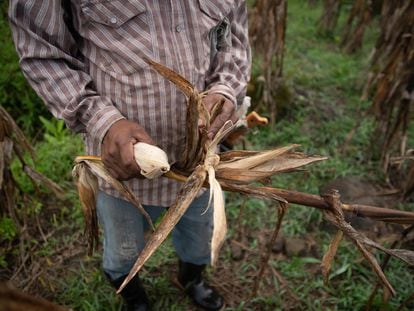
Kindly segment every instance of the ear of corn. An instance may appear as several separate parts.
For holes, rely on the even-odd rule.
[[[134,145],[134,153],[135,159],[137,163],[141,169],[141,174],[147,178],[151,179],[159,177],[164,174],[168,172],[170,168],[167,155],[163,150],[156,146],[140,142]]]

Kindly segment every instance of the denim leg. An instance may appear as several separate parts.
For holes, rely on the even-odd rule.
[[[138,255],[143,249],[145,244],[144,237],[144,230],[148,226],[146,221],[138,209],[128,202],[119,198],[114,197],[100,191],[98,194],[97,205],[97,210],[98,218],[104,232],[104,241],[103,246],[104,250],[103,259],[103,269],[111,278],[116,279],[128,273],[135,262]],[[164,209],[160,207],[144,207],[155,220]]]
[[[192,263],[197,265],[208,264],[211,262],[210,250],[213,225],[213,209],[211,205],[206,212],[206,210],[209,199],[209,191],[205,191],[201,196],[195,199],[175,227],[173,233],[173,244],[179,257],[182,261]]]

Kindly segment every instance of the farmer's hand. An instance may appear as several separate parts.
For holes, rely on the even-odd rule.
[[[134,122],[126,120],[119,120],[110,127],[105,136],[102,143],[101,154],[103,162],[105,166],[113,177],[119,180],[127,180],[136,177],[141,177],[140,169],[135,160],[133,145],[139,142],[143,142],[154,145],[155,143],[147,133],[143,127]]]
[[[235,112],[235,105],[228,99],[224,96],[220,94],[208,94],[203,98],[203,102],[208,111],[211,112],[216,103],[223,99],[224,101],[221,111],[217,116],[210,126],[208,130],[208,138],[212,140],[219,130],[228,120],[232,120],[234,123],[237,119]]]

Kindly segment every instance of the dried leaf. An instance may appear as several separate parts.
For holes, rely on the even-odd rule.
[[[213,195],[214,199],[213,212],[213,231],[211,243],[211,262],[213,266],[216,264],[218,257],[219,252],[224,242],[227,230],[227,226],[225,210],[225,205],[224,198],[221,187],[219,183],[216,179],[214,173],[214,169],[212,166],[208,172],[209,176],[210,190]]]
[[[350,224],[345,221],[338,194],[334,193],[325,197],[332,209],[324,212],[326,218],[336,226],[348,237],[354,242],[380,279],[384,286],[394,295],[395,291],[387,279],[374,256],[365,247],[373,247],[404,261],[410,265],[414,265],[414,252],[407,250],[389,250],[371,240],[354,229]]]
[[[241,158],[242,159],[226,162],[220,162],[217,169],[225,169],[230,168],[237,169],[239,168],[250,169],[267,162],[280,155],[281,155],[298,146],[299,145],[290,145],[288,146],[279,148],[272,150],[259,152],[259,153],[249,157]]]
[[[332,240],[329,246],[327,251],[324,255],[321,264],[321,268],[324,279],[324,284],[326,285],[328,284],[329,276],[332,264],[338,248],[343,236],[343,232],[339,230],[338,230],[335,236]]]
[[[145,61],[155,70],[161,75],[174,84],[189,98],[194,94],[195,90],[195,89],[191,83],[183,77],[175,72],[169,68],[159,63],[158,63],[146,58]]]
[[[120,293],[126,285],[139,271],[145,263],[166,238],[171,231],[178,222],[196,196],[201,188],[206,178],[206,169],[202,166],[197,166],[195,170],[183,185],[174,203],[167,211],[156,230],[150,237],[144,248],[137,259],[133,267],[124,281],[116,293]]]
[[[13,147],[13,142],[9,139],[5,137],[4,140],[0,141],[0,189],[2,189],[4,174],[5,170],[10,162],[11,160],[12,153]]]
[[[37,184],[42,184],[48,189],[52,191],[57,198],[61,200],[65,199],[65,193],[63,189],[57,184],[53,181],[39,172],[38,172],[29,166],[25,164],[24,169],[24,170],[30,178],[31,180]]]
[[[69,311],[69,310],[61,306],[56,305],[44,299],[31,296],[19,290],[13,288],[9,286],[4,283],[0,283],[0,310],[5,311],[23,311],[21,310],[30,311]]]
[[[230,150],[232,151],[228,151],[220,153],[219,154],[220,158],[222,162],[229,162],[237,160],[245,157],[248,156],[256,155],[256,154],[260,153],[260,151],[246,150]]]
[[[84,217],[85,227],[85,234],[87,238],[88,248],[88,253],[91,255],[93,251],[99,243],[98,227],[98,223],[96,211],[96,205],[97,197],[99,189],[98,181],[96,177],[92,172],[89,167],[85,162],[81,162],[75,166],[72,173],[75,178],[83,213]]]
[[[255,167],[254,170],[261,171],[271,171],[275,173],[288,172],[307,165],[313,163],[328,159],[327,157],[315,156],[309,156],[302,153],[286,153],[268,161]]]
[[[3,124],[1,131],[0,136],[6,136],[10,138],[14,143],[15,147],[21,148],[24,151],[28,152],[33,160],[35,156],[35,152],[31,144],[27,140],[25,136],[13,119],[1,105],[0,107],[0,119]]]
[[[92,172],[95,175],[101,178],[111,185],[115,189],[138,209],[144,216],[150,225],[153,230],[154,228],[151,218],[142,206],[130,189],[125,185],[111,176],[101,161],[100,157],[86,156],[80,156],[75,159],[75,167],[80,163],[85,163]]]

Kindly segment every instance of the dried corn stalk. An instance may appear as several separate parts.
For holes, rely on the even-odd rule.
[[[286,28],[287,12],[287,0],[256,0],[253,10],[249,18],[251,21],[249,27],[250,39],[256,55],[261,56],[261,71],[263,74],[264,86],[261,100],[265,106],[264,109],[270,113],[270,120],[272,127],[275,124],[277,115],[277,107],[275,98],[277,98],[279,91],[284,87],[283,82],[283,69],[284,49]]]
[[[381,34],[377,41],[371,62],[371,71],[364,91],[363,98],[372,97],[372,110],[376,123],[376,127],[373,137],[374,149],[380,156],[383,169],[390,175],[390,181],[397,188],[404,189],[405,197],[414,189],[409,185],[414,185],[414,174],[410,173],[410,166],[414,165],[409,155],[409,151],[412,147],[407,146],[408,138],[408,130],[413,119],[414,101],[414,1],[396,1],[386,0],[383,4],[381,20]],[[395,181],[391,179],[391,173],[400,177]],[[400,158],[393,162],[393,158]],[[405,157],[404,161],[400,160]]]
[[[341,45],[347,53],[352,53],[360,49],[362,46],[364,34],[366,28],[369,24],[371,20],[372,0],[356,0],[353,5],[347,19],[341,43]]]
[[[14,154],[17,157],[22,165],[24,171],[30,179],[36,189],[39,184],[45,185],[46,188],[52,191],[55,196],[60,199],[64,199],[64,191],[55,183],[42,174],[38,172],[28,165],[24,159],[24,154],[27,152],[33,161],[35,157],[35,153],[33,148],[30,144],[21,130],[16,124],[13,119],[1,105],[0,108],[0,213],[7,213],[13,220],[18,227],[20,222],[16,214],[15,198],[17,185],[9,168]]]
[[[333,36],[333,32],[335,29],[337,25],[340,11],[341,1],[339,0],[323,0],[323,5],[322,14],[319,21],[318,29],[319,33],[320,33],[326,36]]]
[[[221,189],[247,194],[263,198],[276,200],[284,206],[289,202],[307,205],[324,210],[328,218],[342,231],[355,242],[357,246],[368,260],[387,288],[392,289],[372,255],[365,247],[365,245],[377,248],[410,264],[414,264],[414,253],[406,250],[388,250],[373,242],[357,232],[348,224],[343,221],[342,210],[347,210],[358,214],[393,222],[414,223],[414,213],[397,211],[372,207],[345,205],[340,202],[339,198],[329,199],[314,195],[310,195],[292,191],[267,187],[254,186],[254,182],[265,180],[278,173],[299,169],[305,165],[326,159],[323,157],[309,156],[293,151],[296,145],[289,146],[266,151],[232,151],[216,155],[214,152],[218,143],[235,125],[228,127],[227,123],[211,142],[205,136],[206,131],[202,130],[197,134],[199,128],[194,120],[202,119],[207,126],[213,119],[205,109],[202,100],[202,94],[195,90],[191,91],[191,85],[182,77],[159,64],[149,61],[153,68],[177,85],[186,95],[188,99],[188,109],[193,115],[188,117],[193,125],[187,138],[185,147],[187,151],[184,158],[180,162],[179,170],[174,166],[165,176],[183,181],[183,185],[174,204],[170,207],[159,225],[149,239],[145,247],[138,257],[136,262],[118,292],[122,290],[166,238],[202,187],[211,187],[213,192],[214,207],[214,228],[212,246],[212,259],[216,260],[219,249],[225,237],[226,224]],[[332,260],[334,251],[324,261],[327,267]],[[282,212],[273,238],[276,238],[283,214]],[[191,161],[190,156],[196,156],[197,162]],[[99,169],[105,171],[104,167],[101,163]],[[101,172],[101,177],[106,175]]]

